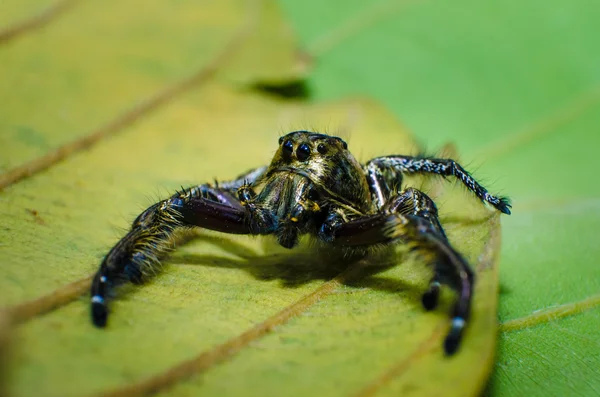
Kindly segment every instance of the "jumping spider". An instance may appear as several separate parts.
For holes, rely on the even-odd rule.
[[[297,244],[299,236],[307,233],[328,244],[348,249],[395,243],[410,243],[430,254],[434,275],[421,300],[426,310],[436,307],[442,282],[458,292],[458,298],[453,308],[451,326],[444,343],[445,354],[452,355],[458,348],[469,316],[475,275],[465,260],[450,244],[440,223],[435,203],[424,193],[414,188],[401,189],[403,174],[424,173],[456,177],[480,199],[506,214],[510,214],[510,204],[507,198],[493,196],[454,160],[397,155],[374,158],[362,166],[348,150],[346,142],[337,137],[305,131],[295,131],[279,138],[279,147],[270,165],[254,169],[232,181],[201,185],[184,190],[149,207],[136,218],[129,233],[119,241],[105,257],[92,283],[91,313],[94,324],[99,327],[106,326],[108,314],[106,301],[112,287],[123,280],[140,283],[146,273],[155,268],[160,257],[169,250],[175,229],[196,226],[221,232],[236,234],[263,235],[274,234],[282,247],[291,248]]]

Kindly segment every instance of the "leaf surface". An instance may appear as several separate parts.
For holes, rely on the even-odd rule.
[[[2,2],[0,17],[0,31],[6,31],[8,27],[13,26],[40,14],[40,13],[52,9],[55,5],[63,3],[62,1],[42,0],[34,0],[26,2],[22,2],[17,0],[7,0]]]
[[[159,94],[165,96],[163,103],[179,93],[169,91],[180,82],[204,70],[209,74],[213,73],[212,62],[218,59],[218,76],[221,80],[237,84],[259,81],[279,81],[298,78],[303,72],[303,64],[298,58],[293,34],[281,17],[277,4],[273,2],[230,0],[215,2],[180,1],[176,2],[147,1],[142,5],[134,0],[116,1],[75,2],[41,30],[32,31],[0,46],[0,61],[3,77],[0,83],[0,101],[4,104],[0,110],[0,145],[8,148],[0,160],[0,171],[10,170],[113,122],[121,116],[140,111]],[[1,7],[14,15],[35,8],[29,2],[11,2]],[[223,56],[224,49],[234,47],[228,57]],[[272,37],[269,47],[262,44],[266,37]],[[186,85],[192,85],[198,81],[188,81]]]

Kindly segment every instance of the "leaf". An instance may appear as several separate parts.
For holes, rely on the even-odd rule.
[[[8,209],[1,216],[14,237],[4,259],[11,258],[9,267],[3,268],[2,294],[15,303],[30,299],[93,271],[106,250],[120,233],[109,226],[118,222],[123,229],[138,209],[140,198],[160,186],[169,190],[213,175],[235,175],[239,170],[268,161],[267,147],[276,144],[278,124],[301,128],[305,119],[357,131],[375,130],[380,139],[376,145],[365,135],[351,134],[348,141],[367,157],[383,152],[392,136],[407,153],[416,151],[408,136],[388,114],[369,101],[349,100],[338,104],[309,107],[230,92],[217,85],[206,85],[201,91],[188,94],[124,134],[50,169],[47,173],[14,186],[4,196]],[[143,287],[124,292],[114,303],[110,329],[97,331],[88,322],[87,298],[21,326],[12,388],[16,395],[36,394],[39,389],[62,395],[79,394],[133,383],[163,371],[197,353],[224,342],[315,290],[321,283],[342,271],[301,250],[291,253],[271,247],[264,251],[261,240],[205,235],[197,242],[175,252],[165,273]],[[393,268],[367,278],[342,279],[322,297],[322,303],[305,309],[306,317],[296,317],[272,335],[245,347],[236,358],[217,367],[212,363],[206,377],[176,387],[210,394],[217,391],[235,393],[259,383],[264,394],[277,393],[283,382],[301,392],[303,386],[340,392],[339,386],[348,370],[365,375],[343,385],[351,392],[366,386],[405,355],[415,364],[410,371],[424,371],[426,378],[440,371],[449,382],[463,375],[461,362],[490,361],[493,351],[495,287],[492,245],[487,234],[497,232],[498,223],[451,227],[447,230],[474,263],[483,254],[475,316],[460,357],[446,361],[440,349],[447,322],[447,307],[433,313],[425,313],[418,302],[429,277],[419,260],[395,267],[397,257],[374,263]],[[198,130],[219,131],[219,139],[197,140]],[[254,370],[233,382],[223,381],[241,368]],[[323,349],[335,351],[335,360],[322,360]],[[273,374],[273,369],[283,364],[293,369]],[[230,145],[234,140],[248,140],[252,145]],[[478,378],[483,382],[487,371],[482,365]],[[312,375],[316,382],[307,385],[304,377]],[[164,131],[171,131],[168,142],[164,142]],[[37,223],[32,207],[43,221]],[[35,241],[37,250],[26,250]],[[235,109],[236,118],[225,117]],[[43,200],[34,192],[44,191]],[[419,361],[412,354],[425,355]],[[329,370],[325,378],[316,375]],[[226,153],[227,163],[220,161]]]
[[[8,391],[16,395],[66,395],[99,392],[120,386],[125,393],[176,386],[166,393],[180,393],[179,387],[192,393],[241,392],[258,382],[265,394],[279,394],[283,383],[300,394],[304,388],[329,390],[331,394],[372,390],[419,387],[413,380],[425,379],[419,384],[441,390],[447,383],[466,383],[456,393],[471,394],[480,389],[488,371],[493,349],[496,279],[493,253],[497,251],[499,225],[496,218],[471,225],[449,224],[448,232],[473,263],[479,263],[480,274],[474,318],[460,356],[448,361],[439,348],[448,323],[447,304],[434,313],[424,313],[419,301],[429,276],[422,263],[399,251],[398,255],[372,257],[372,263],[354,264],[347,273],[342,271],[347,262],[311,255],[307,246],[291,253],[268,244],[268,240],[202,234],[197,243],[181,248],[171,259],[165,273],[142,288],[124,289],[115,302],[109,330],[97,330],[89,325],[87,296],[37,319],[30,317],[66,303],[82,289],[104,255],[140,209],[140,197],[146,197],[147,205],[182,185],[230,177],[249,167],[267,162],[279,131],[313,125],[345,136],[362,160],[391,151],[416,154],[417,146],[391,116],[371,101],[349,99],[335,104],[314,106],[271,99],[248,92],[232,92],[214,81],[206,80],[192,91],[178,92],[167,107],[155,107],[123,134],[102,142],[96,139],[88,152],[71,151],[45,172],[12,185],[3,192],[0,212],[3,228],[0,287],[3,304],[13,305],[8,313],[22,323],[14,335]],[[434,184],[415,179],[414,183],[436,192],[455,217],[485,217],[487,213],[475,200],[465,208],[463,200]],[[252,368],[248,375],[230,383],[229,378],[241,368]],[[475,374],[459,370],[474,360],[481,364]],[[19,153],[19,144],[9,140],[3,153]],[[189,383],[179,383],[192,372],[207,372]],[[407,363],[411,364],[409,376],[397,377]],[[371,274],[370,265],[380,265],[379,274]],[[349,370],[359,375],[345,383]],[[323,349],[335,352],[324,360]],[[429,383],[432,375],[445,381]],[[466,375],[478,382],[459,380]],[[43,139],[57,138],[49,131]],[[353,131],[372,131],[371,136]]]
[[[134,97],[127,85],[104,86],[100,83],[129,81],[149,88],[119,63],[128,57],[125,48],[138,48],[157,62],[173,59],[174,47],[141,50],[148,37],[134,41],[137,27],[144,34],[158,22],[171,21],[162,35],[151,30],[158,44],[175,43],[194,13],[172,10],[175,19],[163,18],[158,4],[148,3],[147,14],[111,11],[133,42],[114,39],[112,47],[103,40],[125,37],[111,28],[88,35],[98,52],[109,46],[116,68],[97,73],[99,62],[82,65],[67,62],[68,51],[50,52],[40,41],[56,45],[58,33],[101,25],[108,19],[92,4],[77,4],[42,30],[29,32],[0,49],[4,56],[15,50],[21,57],[12,58],[12,77],[29,73],[22,60],[33,54],[47,54],[47,61],[62,62],[56,70],[31,62],[43,72],[69,80],[80,73],[81,84],[96,84],[97,99],[79,101],[82,91],[68,91],[67,85],[34,90],[25,83],[11,90],[15,103],[6,110],[6,120],[55,126],[33,137],[51,142],[36,153],[22,150],[14,135],[6,141],[2,157],[28,161],[78,137],[99,137],[62,155],[63,163],[50,162],[48,171],[12,185],[2,193],[2,238],[0,290],[3,304],[12,305],[7,313],[22,323],[13,337],[9,391],[16,395],[68,395],[116,390],[116,394],[164,390],[168,394],[241,394],[251,388],[279,396],[283,387],[299,395],[317,389],[332,395],[357,393],[474,395],[483,387],[493,355],[497,282],[495,260],[499,242],[499,221],[478,203],[440,181],[414,179],[411,183],[435,194],[447,221],[450,238],[479,270],[474,317],[459,356],[446,360],[439,347],[447,327],[448,296],[439,311],[425,313],[418,302],[430,276],[421,262],[401,251],[354,264],[344,273],[348,261],[311,254],[308,245],[290,253],[265,240],[202,233],[196,242],[181,248],[170,259],[165,272],[142,288],[125,288],[114,303],[110,329],[102,331],[89,326],[87,296],[65,306],[83,288],[108,248],[120,237],[132,218],[144,207],[183,185],[231,177],[250,167],[268,162],[280,131],[307,127],[344,135],[362,161],[380,153],[417,153],[418,147],[402,127],[374,102],[358,99],[312,106],[294,102],[284,102],[240,90],[234,92],[222,84],[247,84],[254,80],[282,82],[302,74],[292,55],[295,48],[281,36],[280,47],[261,45],[272,25],[284,30],[285,22],[267,24],[226,62],[214,62],[231,41],[210,42],[216,54],[206,62],[212,72],[191,90],[180,88],[186,80],[159,70],[154,83],[157,87],[172,78],[173,84],[149,97],[159,99],[137,116],[127,116]],[[76,115],[65,124],[78,122],[85,127],[64,135],[56,109],[68,109]],[[32,101],[29,108],[46,110],[31,121],[24,109],[26,93]],[[252,57],[254,48],[267,48],[268,68]],[[126,123],[110,121],[124,108]],[[236,24],[227,38],[247,32]],[[6,328],[0,320],[0,343],[4,344]],[[219,14],[228,22],[231,9]],[[222,29],[220,17],[209,20]],[[109,98],[124,106],[109,107]],[[44,317],[31,317],[58,308]],[[192,373],[203,375],[183,382]],[[29,137],[24,129],[16,137]],[[122,130],[124,134],[101,140]],[[64,93],[73,102],[62,102]]]
[[[600,339],[598,335],[598,303],[599,294],[597,229],[600,225],[598,210],[600,187],[593,181],[598,168],[600,55],[597,50],[600,4],[590,1],[548,3],[537,0],[513,2],[440,1],[383,1],[371,6],[358,1],[341,9],[324,2],[282,2],[291,20],[295,22],[309,52],[317,55],[317,66],[308,83],[316,99],[333,99],[360,92],[381,100],[414,131],[417,138],[433,148],[449,140],[455,143],[475,175],[485,177],[494,191],[500,191],[514,198],[513,216],[503,218],[503,240],[500,270],[499,321],[504,323],[532,316],[547,309],[551,314],[535,319],[525,329],[500,333],[497,365],[486,393],[491,396],[600,395]],[[573,318],[554,317],[564,308],[568,309]]]
[[[0,14],[0,43],[16,39],[21,36],[27,33],[43,27],[69,8],[76,0],[59,0],[52,3],[46,0],[39,1],[19,2],[13,4],[7,5],[7,1],[3,3],[2,14]]]
[[[297,55],[291,31],[282,20],[277,5],[273,2],[231,0],[205,3],[201,8],[195,1],[183,1],[167,4],[161,1],[146,1],[141,11],[139,1],[128,0],[103,2],[71,2],[68,8],[53,18],[52,25],[41,31],[22,31],[17,40],[13,39],[0,48],[0,61],[3,65],[3,78],[0,84],[0,98],[3,104],[0,114],[1,145],[10,148],[0,159],[0,170],[7,171],[22,165],[18,178],[37,171],[40,165],[32,171],[27,166],[27,162],[44,154],[55,157],[54,162],[63,158],[65,153],[52,150],[71,141],[76,145],[67,149],[69,153],[89,146],[91,142],[115,133],[218,71],[219,79],[238,84],[248,84],[255,81],[279,81],[299,78],[303,73],[304,64]],[[5,6],[13,15],[21,14],[21,9],[31,9],[26,1]],[[265,37],[276,37],[268,47],[261,44]],[[1,180],[0,186],[4,187],[13,182]]]

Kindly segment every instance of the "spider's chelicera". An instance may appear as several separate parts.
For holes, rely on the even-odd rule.
[[[428,311],[436,307],[442,282],[455,290],[458,296],[452,310],[450,330],[444,342],[445,352],[450,355],[458,349],[470,312],[475,275],[465,260],[450,244],[440,223],[435,203],[425,193],[410,187],[401,190],[403,174],[424,173],[456,177],[480,199],[506,214],[511,214],[508,199],[492,195],[454,160],[396,155],[375,158],[362,165],[349,152],[346,143],[341,138],[305,131],[295,131],[280,138],[279,147],[270,165],[255,169],[234,180],[213,185],[205,184],[183,190],[149,207],[135,219],[128,234],[119,241],[105,257],[92,283],[91,313],[94,324],[104,328],[108,318],[107,298],[112,287],[124,280],[139,283],[158,263],[159,258],[170,249],[172,236],[177,229],[195,226],[226,233],[256,235],[274,235],[282,247],[293,248],[302,234],[309,234],[328,244],[349,249],[396,243],[410,243],[428,252],[435,274],[421,302]]]

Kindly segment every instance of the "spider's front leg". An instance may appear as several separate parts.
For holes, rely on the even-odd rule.
[[[386,194],[390,194],[391,186],[387,183],[390,179],[397,185],[401,182],[403,174],[421,173],[436,174],[446,177],[453,176],[457,178],[482,201],[488,203],[501,212],[509,215],[511,206],[509,198],[501,197],[490,194],[487,189],[471,176],[471,174],[455,161],[451,159],[440,159],[436,158],[395,155],[375,158],[371,160],[364,166],[367,176],[374,191],[374,195],[377,202],[381,205],[386,201]]]
[[[429,311],[437,305],[440,282],[444,282],[456,290],[459,296],[453,308],[451,328],[444,342],[445,354],[452,355],[458,348],[469,317],[474,281],[474,274],[466,261],[449,243],[437,216],[437,209],[431,199],[423,193],[415,189],[409,188],[388,200],[378,214],[366,215],[344,222],[341,217],[333,213],[322,226],[319,236],[323,239],[336,245],[354,247],[393,243],[399,241],[412,244],[417,248],[430,254],[435,274],[428,290],[423,296],[423,304]]]
[[[222,188],[215,188],[208,185],[201,185],[175,194],[171,197],[151,206],[139,215],[133,223],[130,231],[111,249],[102,262],[92,282],[91,291],[91,312],[93,323],[99,327],[105,327],[108,318],[107,298],[115,285],[125,281],[140,283],[145,275],[155,271],[161,257],[171,249],[173,235],[179,229],[196,226],[227,233],[238,234],[265,234],[270,232],[269,214],[265,211],[251,215],[252,210],[242,205],[234,195],[235,189],[243,183],[237,180],[225,183]]]

